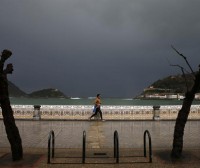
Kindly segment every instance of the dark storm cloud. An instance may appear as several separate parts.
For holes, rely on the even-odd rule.
[[[29,92],[40,89],[50,87],[58,88],[70,96],[94,96],[97,92],[101,92],[105,97],[114,96],[133,97],[156,80],[166,76],[179,73],[179,69],[174,68],[169,66],[168,60],[172,63],[186,65],[169,46],[174,45],[185,54],[195,70],[200,62],[198,54],[200,41],[200,18],[199,11],[200,1],[196,0],[171,0],[167,1],[163,0],[33,0],[2,0],[0,8],[0,49],[9,48],[13,51],[13,57],[9,60],[14,63],[15,71],[10,79],[25,91]]]

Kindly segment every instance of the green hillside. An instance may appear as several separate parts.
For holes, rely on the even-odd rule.
[[[12,82],[8,81],[8,85],[9,95],[11,97],[27,97],[28,96],[27,93],[26,93],[20,89],[14,84]]]
[[[187,89],[185,79],[183,76],[184,75],[172,75],[174,76],[169,76],[159,80],[153,83],[145,89],[144,90],[141,95],[161,94],[170,93],[176,94],[177,93],[183,94],[185,93]],[[23,91],[16,86],[11,82],[9,82],[9,95],[12,97],[24,97],[43,98],[68,98],[67,96],[57,89],[49,88],[50,89],[45,89],[33,92],[30,94],[28,94]],[[194,82],[194,78],[193,75],[189,74],[187,74],[186,77],[187,85],[189,89],[191,88]]]
[[[30,97],[37,98],[67,98],[62,92],[57,89],[49,88],[50,89],[45,89],[33,92],[30,94],[29,95]]]
[[[179,75],[169,76],[165,78],[158,80],[151,85],[146,89],[144,90],[143,94],[147,94],[164,93],[185,93],[187,90],[186,83],[187,80],[187,83],[188,89],[192,89],[190,88],[192,87],[194,82],[194,78],[193,75],[189,74],[186,75],[186,82],[184,77],[183,75]]]
[[[33,92],[30,94],[28,94],[23,91],[13,83],[9,81],[8,82],[9,96],[12,97],[22,97],[39,98],[67,98],[67,96],[65,96],[62,92],[57,89],[49,88],[51,89],[45,89]]]

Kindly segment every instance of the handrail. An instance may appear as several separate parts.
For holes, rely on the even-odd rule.
[[[55,135],[53,130],[51,130],[49,134],[48,141],[48,158],[47,163],[50,164],[50,159],[51,157],[54,158],[54,153],[55,139]],[[51,148],[51,144],[52,146],[52,151],[50,150]]]
[[[146,157],[146,133],[148,135],[149,141],[149,162],[152,163],[152,149],[151,140],[151,136],[148,130],[145,130],[144,135],[144,157]]]
[[[82,154],[82,163],[85,163],[86,153],[85,155],[86,151],[86,131],[83,131],[83,141]]]
[[[119,163],[119,144],[118,137],[118,133],[115,129],[114,134],[114,158],[116,158],[116,163]]]

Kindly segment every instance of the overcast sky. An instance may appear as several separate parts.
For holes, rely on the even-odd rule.
[[[168,65],[171,64],[178,64],[187,68],[185,62],[172,50],[171,45],[172,44],[187,57],[194,70],[198,70],[198,66],[200,62],[200,0],[0,0],[0,51],[6,48],[12,50],[13,56],[7,61],[14,63],[14,73],[8,78],[26,93],[46,88],[56,88],[62,91],[68,96],[76,97],[81,96],[94,96],[98,93],[101,93],[103,97],[133,97],[139,94],[156,80],[161,79],[167,76],[181,73],[180,69]]]

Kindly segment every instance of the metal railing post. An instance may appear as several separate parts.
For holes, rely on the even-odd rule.
[[[55,140],[55,135],[53,130],[51,130],[49,134],[48,141],[48,158],[47,163],[50,164],[50,159],[51,157],[54,158],[54,154]],[[52,147],[52,152],[51,149],[51,145]],[[51,143],[52,141],[52,145]]]
[[[149,162],[152,163],[152,147],[151,140],[151,136],[148,130],[147,129],[144,133],[144,157],[146,157],[146,133],[148,135],[149,141]]]
[[[114,134],[114,158],[116,158],[116,163],[119,163],[119,144],[118,137],[118,133],[115,129]]]
[[[85,162],[86,153],[85,155],[86,152],[86,133],[87,132],[83,131],[83,142],[82,146],[83,144],[82,151],[82,163],[86,163]]]

